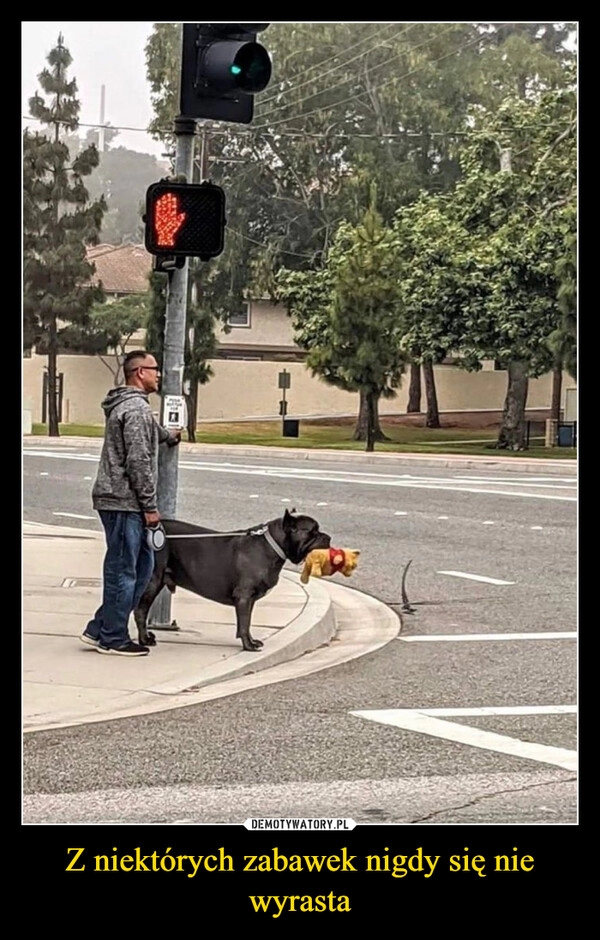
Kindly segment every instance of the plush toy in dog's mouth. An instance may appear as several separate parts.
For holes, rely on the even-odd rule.
[[[304,565],[301,575],[301,583],[307,583],[310,577],[317,577],[330,576],[339,572],[349,578],[357,566],[360,551],[355,549],[331,547],[327,549],[316,549],[308,553],[304,560]]]

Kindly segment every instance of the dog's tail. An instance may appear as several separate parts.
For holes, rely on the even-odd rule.
[[[403,612],[408,613],[415,613],[409,602],[406,590],[406,579],[409,568],[412,563],[412,558],[406,565],[402,577],[401,587],[402,601],[402,608]]]

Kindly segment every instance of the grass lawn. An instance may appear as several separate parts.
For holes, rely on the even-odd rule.
[[[451,427],[432,429],[403,424],[381,418],[381,428],[391,440],[375,444],[375,452],[402,453],[458,454],[511,457],[526,456],[533,458],[574,459],[577,454],[576,448],[564,447],[545,448],[542,437],[531,438],[529,450],[517,453],[496,449],[497,428],[482,429]],[[365,443],[352,440],[355,423],[354,419],[339,420],[327,423],[322,420],[300,420],[298,438],[283,437],[281,421],[212,422],[201,424],[196,434],[196,442],[200,444],[230,444],[325,449],[365,451]],[[104,426],[60,425],[60,436],[103,437]],[[38,435],[47,435],[47,426],[34,423],[32,433]],[[183,440],[188,439],[184,431]]]

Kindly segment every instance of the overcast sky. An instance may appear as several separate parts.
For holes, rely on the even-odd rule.
[[[35,128],[36,124],[25,119],[29,112],[28,101],[40,87],[36,77],[47,65],[47,55],[56,44],[60,32],[73,59],[68,75],[71,79],[76,79],[80,104],[80,133],[87,131],[83,124],[99,124],[101,111],[101,87],[105,87],[105,121],[114,127],[135,128],[140,130],[121,130],[113,145],[160,156],[165,147],[160,142],[156,142],[144,131],[152,117],[149,87],[147,83],[144,48],[153,26],[153,22],[80,22],[33,21],[22,23],[22,126]]]

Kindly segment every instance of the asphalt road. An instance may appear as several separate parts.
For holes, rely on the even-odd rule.
[[[300,462],[291,458],[197,457],[185,454],[179,462],[178,516],[221,529],[254,525],[293,507],[318,517],[336,545],[360,548],[362,557],[351,584],[391,605],[403,616],[402,636],[377,652],[324,672],[172,712],[26,735],[23,748],[23,798],[38,810],[40,822],[117,823],[238,823],[249,816],[346,816],[363,823],[426,824],[571,824],[577,822],[577,784],[572,755],[576,748],[577,658],[576,490],[574,477],[501,471],[359,466],[353,461]],[[50,444],[24,452],[23,514],[27,520],[98,529],[89,496],[98,445],[54,450]],[[413,613],[402,612],[402,573],[411,560],[405,586]],[[427,726],[411,724],[414,714],[426,710]],[[525,742],[526,751],[515,751],[514,741]]]

